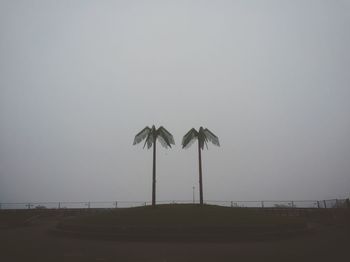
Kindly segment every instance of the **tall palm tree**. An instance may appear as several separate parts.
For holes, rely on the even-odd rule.
[[[146,144],[148,149],[149,149],[153,146],[153,167],[152,188],[152,205],[154,208],[156,201],[156,144],[157,138],[164,148],[170,147],[170,149],[172,144],[175,145],[174,139],[171,133],[169,132],[162,126],[157,129],[156,129],[154,125],[150,128],[147,126],[137,134],[136,135],[134,139],[133,145],[135,145],[139,143],[143,140],[145,139],[144,147],[142,148],[145,148]]]
[[[197,139],[198,143],[199,165],[199,177],[200,199],[200,204],[202,207],[203,203],[203,192],[202,173],[202,169],[201,150],[203,150],[205,144],[208,150],[208,144],[207,146],[208,141],[213,143],[214,145],[219,146],[220,146],[219,140],[218,137],[209,130],[202,127],[200,127],[198,131],[193,128],[184,135],[182,142],[182,148],[189,148]]]

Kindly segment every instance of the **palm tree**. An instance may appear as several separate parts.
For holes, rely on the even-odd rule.
[[[198,143],[199,165],[199,177],[200,199],[200,204],[202,207],[203,203],[203,192],[202,173],[202,169],[201,150],[203,150],[205,144],[208,150],[208,147],[207,142],[209,141],[213,143],[214,145],[219,146],[220,146],[219,140],[217,136],[207,129],[203,129],[203,127],[200,127],[198,131],[193,128],[184,135],[182,142],[182,148],[187,148],[191,146],[197,139]]]
[[[144,147],[142,148],[145,148],[146,144],[148,149],[149,149],[153,146],[153,166],[152,189],[152,204],[153,208],[155,206],[156,198],[156,144],[157,138],[164,148],[170,147],[170,149],[172,144],[175,145],[174,139],[171,133],[169,132],[162,126],[157,129],[156,129],[154,125],[153,124],[152,128],[146,127],[137,134],[134,139],[133,145],[135,145],[139,143],[143,140],[145,139]]]

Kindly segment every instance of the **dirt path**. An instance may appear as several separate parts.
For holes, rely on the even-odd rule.
[[[350,238],[349,230],[341,227],[327,227],[310,235],[286,240],[274,241],[219,243],[188,243],[175,242],[171,243],[147,242],[121,242],[61,237],[56,237],[48,234],[48,230],[55,225],[57,220],[52,218],[46,218],[36,222],[32,225],[23,227],[0,229],[0,260],[8,262],[15,261],[75,261],[153,261],[157,262],[188,261],[311,261],[338,261],[350,259],[350,254],[349,250]]]

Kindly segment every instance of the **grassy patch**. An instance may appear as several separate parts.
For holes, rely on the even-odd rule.
[[[201,207],[197,205],[185,204],[172,204],[168,205],[158,205],[155,209],[149,206],[133,208],[118,209],[100,212],[93,214],[76,217],[66,221],[66,223],[80,225],[103,226],[151,226],[155,226],[159,227],[164,226],[246,226],[297,225],[304,224],[305,221],[297,218],[268,215],[256,210],[241,208],[235,208],[207,205]]]

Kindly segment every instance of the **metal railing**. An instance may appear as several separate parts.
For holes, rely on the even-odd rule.
[[[350,208],[350,203],[349,199],[330,199],[328,200],[301,200],[291,201],[293,200],[285,201],[268,200],[256,201],[225,201],[211,200],[205,201],[206,204],[224,206],[236,208],[310,208]],[[90,209],[88,208],[99,209],[126,208],[150,205],[151,201],[88,201],[86,202],[33,202],[11,203],[0,203],[0,209],[6,210],[13,209]],[[191,204],[195,202],[189,200],[165,200],[161,201],[157,201],[157,204]]]

